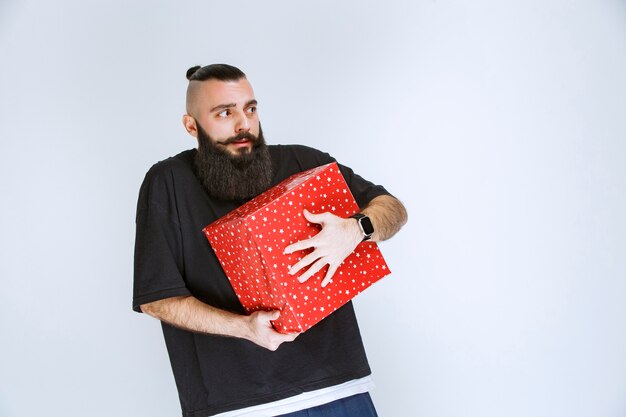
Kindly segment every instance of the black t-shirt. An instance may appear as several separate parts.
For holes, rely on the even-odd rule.
[[[305,392],[338,384],[368,375],[370,371],[352,305],[348,303],[290,343],[283,344],[274,353],[247,340],[194,333],[162,323],[163,331],[178,390],[184,417],[201,417],[278,400]],[[175,296],[191,295],[212,306],[241,314],[245,312],[201,229],[239,206],[242,202],[218,200],[209,196],[195,175],[193,160],[196,150],[192,149],[155,164],[148,172],[140,189],[136,220],[136,231],[133,309],[139,312],[142,304]],[[308,147],[293,145],[270,145],[269,149],[274,169],[273,186],[295,173],[335,161],[329,155]],[[383,187],[375,185],[355,174],[350,168],[340,165],[340,169],[359,206],[363,207],[374,197],[388,193]]]

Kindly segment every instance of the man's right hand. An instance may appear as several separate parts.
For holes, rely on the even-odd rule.
[[[300,334],[298,333],[283,334],[276,331],[270,321],[278,319],[280,315],[280,311],[275,310],[273,311],[257,311],[248,316],[249,334],[246,338],[256,344],[272,351],[275,351],[282,343],[293,341]]]

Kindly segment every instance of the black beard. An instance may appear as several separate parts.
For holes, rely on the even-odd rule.
[[[195,156],[195,164],[197,176],[210,196],[224,200],[244,201],[253,198],[268,189],[273,176],[272,161],[260,127],[258,137],[248,132],[244,132],[220,142],[222,145],[216,143],[198,123],[198,151]],[[243,148],[237,155],[231,154],[222,146],[244,138],[251,141],[252,146],[249,151]]]

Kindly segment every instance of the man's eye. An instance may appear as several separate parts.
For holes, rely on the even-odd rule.
[[[228,110],[223,110],[222,112],[218,113],[218,117],[223,117],[223,118],[228,116],[230,113],[230,111]]]
[[[247,110],[248,113],[255,113],[257,109],[255,108],[257,107],[249,107]]]

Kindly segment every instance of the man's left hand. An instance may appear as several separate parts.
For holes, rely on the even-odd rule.
[[[305,217],[309,222],[322,225],[322,229],[319,233],[311,238],[297,242],[285,248],[285,253],[289,254],[301,250],[312,248],[315,249],[290,268],[289,274],[293,275],[308,265],[310,267],[297,279],[302,283],[306,281],[325,266],[330,266],[321,284],[322,288],[328,284],[338,268],[347,256],[351,254],[364,237],[356,221],[352,218],[344,219],[329,212],[317,214],[310,213],[305,208],[303,212]]]

